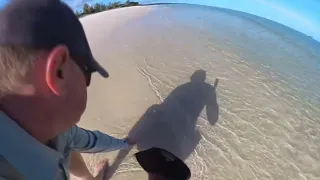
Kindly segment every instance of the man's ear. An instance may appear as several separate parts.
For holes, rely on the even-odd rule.
[[[46,69],[46,81],[47,85],[49,88],[55,95],[60,96],[64,95],[66,92],[66,82],[64,78],[64,74],[66,69],[66,63],[69,59],[69,51],[67,47],[63,45],[59,45],[52,49],[47,58]]]

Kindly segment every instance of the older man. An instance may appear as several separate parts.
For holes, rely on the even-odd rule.
[[[69,179],[69,172],[82,180],[102,178],[100,176],[94,178],[89,172],[79,152],[86,152],[91,153],[111,151],[126,148],[133,143],[126,139],[117,139],[98,131],[90,131],[80,128],[75,125],[85,110],[87,99],[87,88],[90,84],[91,74],[98,71],[103,77],[108,77],[108,73],[100,67],[93,57],[81,24],[71,9],[65,4],[58,0],[12,0],[0,13],[0,133],[1,137],[0,144],[0,179],[50,180],[57,179]]]

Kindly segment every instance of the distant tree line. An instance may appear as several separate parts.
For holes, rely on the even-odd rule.
[[[135,2],[127,0],[125,3],[115,2],[110,2],[107,4],[97,3],[93,5],[88,5],[90,4],[85,3],[82,9],[82,11],[76,11],[75,14],[79,17],[86,15],[91,14],[108,10],[113,9],[124,7],[134,6],[138,6],[140,4],[137,2]]]

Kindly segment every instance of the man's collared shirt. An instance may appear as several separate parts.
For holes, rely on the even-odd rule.
[[[1,136],[0,155],[0,180],[9,180],[13,179],[18,180],[22,179],[27,180],[65,180],[69,179],[70,151],[77,151],[83,153],[89,153],[106,152],[126,148],[128,145],[126,141],[122,139],[118,139],[97,131],[90,131],[74,126],[66,132],[60,134],[47,145],[41,144],[5,114],[0,111],[0,132]]]

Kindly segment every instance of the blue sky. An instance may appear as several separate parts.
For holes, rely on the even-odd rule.
[[[206,5],[219,7],[236,10],[249,13],[269,19],[285,25],[312,37],[320,42],[320,0],[134,0],[142,3],[165,2],[171,2],[186,3]],[[66,2],[74,9],[80,8],[85,3],[93,4],[97,2],[108,2],[111,0],[63,0]],[[10,0],[0,0],[0,6],[2,6]]]

